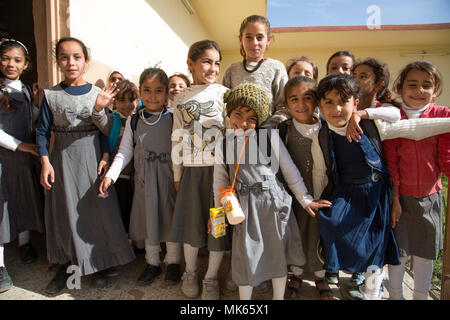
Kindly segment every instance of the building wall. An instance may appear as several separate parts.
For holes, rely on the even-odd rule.
[[[186,62],[188,49],[193,42],[209,37],[208,33],[197,16],[189,14],[181,2],[176,0],[98,0],[94,1],[84,0],[70,0],[69,10],[70,18],[67,23],[70,30],[70,35],[83,41],[90,48],[92,60],[85,77],[87,81],[94,83],[101,86],[112,69],[119,68],[126,71],[137,84],[140,73],[147,67],[160,66],[169,76],[175,72],[182,72],[188,74]]]

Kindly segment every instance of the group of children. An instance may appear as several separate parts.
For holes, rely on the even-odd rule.
[[[138,285],[148,285],[161,275],[160,244],[165,243],[165,282],[181,283],[181,291],[190,298],[220,299],[218,274],[225,252],[231,250],[231,283],[238,285],[240,299],[251,299],[253,288],[271,280],[274,299],[295,298],[301,289],[304,272],[313,272],[320,300],[333,299],[329,284],[338,282],[339,269],[352,272],[347,291],[353,299],[380,299],[384,266],[389,264],[390,294],[391,299],[402,299],[402,280],[408,255],[414,257],[415,299],[426,298],[431,283],[432,263],[442,246],[440,175],[450,173],[450,110],[432,101],[442,90],[440,73],[434,65],[425,61],[414,62],[405,67],[393,86],[403,101],[394,100],[389,89],[389,72],[386,65],[373,58],[357,61],[349,51],[335,52],[327,63],[327,75],[318,83],[318,67],[309,59],[304,57],[291,59],[286,66],[264,55],[272,39],[269,20],[253,14],[242,22],[239,36],[243,61],[232,64],[224,73],[223,85],[216,83],[222,58],[218,44],[210,40],[197,41],[189,49],[187,63],[193,82],[180,72],[169,77],[161,68],[147,68],[140,75],[138,88],[118,70],[111,73],[107,86],[101,90],[84,80],[83,75],[90,58],[86,46],[76,38],[61,38],[55,46],[56,61],[65,78],[60,84],[47,89],[38,111],[33,104],[33,91],[19,79],[29,63],[28,49],[15,39],[1,42],[0,151],[1,164],[0,259],[0,292],[8,290],[13,284],[4,264],[3,244],[18,240],[21,261],[32,263],[37,258],[29,240],[29,229],[46,233],[48,262],[61,266],[45,290],[49,294],[57,294],[66,287],[68,265],[78,265],[82,275],[90,275],[94,286],[103,287],[118,274],[117,266],[127,264],[136,257],[128,240],[145,251],[146,267],[137,280]],[[225,235],[217,238],[211,234],[210,208],[220,207],[223,190],[231,190],[237,197],[245,216],[244,222],[227,226]],[[198,253],[204,246],[209,252],[207,272],[200,284],[198,277]],[[22,201],[17,194],[27,194],[27,201]],[[185,271],[180,269],[184,257]]]

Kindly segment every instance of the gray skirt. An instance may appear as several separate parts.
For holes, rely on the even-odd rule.
[[[44,232],[44,205],[43,190],[39,183],[40,165],[36,156],[20,151],[12,151],[1,148],[0,155],[0,244],[8,243],[15,240],[20,232],[31,230]]]
[[[98,130],[85,132],[55,132],[55,142],[51,160],[55,174],[55,180],[51,189],[47,191],[45,205],[45,216],[47,236],[47,253],[48,259],[51,263],[62,264],[70,262],[79,266],[83,276],[114,266],[126,264],[135,258],[128,241],[121,218],[117,197],[113,187],[110,190],[108,198],[99,198],[99,177],[97,173],[97,166],[100,159],[100,147]]]
[[[407,256],[414,255],[423,258],[433,260],[437,259],[439,252],[443,248],[442,229],[441,192],[440,191],[426,197],[418,198],[404,195],[400,195],[400,201],[402,209],[402,213],[399,220],[396,224],[394,231],[395,236],[398,244],[399,250],[401,256]]]
[[[181,178],[176,199],[173,220],[170,235],[171,242],[180,242],[187,243],[194,247],[199,248],[207,246],[208,250],[213,251],[222,251],[229,250],[231,246],[228,228],[226,236],[216,239],[207,232],[207,226],[209,218],[209,209],[214,207],[213,178],[214,166],[206,167],[184,167]]]

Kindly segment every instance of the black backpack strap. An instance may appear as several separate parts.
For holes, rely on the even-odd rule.
[[[284,144],[287,145],[288,136],[287,134],[288,128],[292,123],[292,119],[287,119],[279,124],[277,129],[279,130],[279,135]]]
[[[133,134],[134,134],[134,131],[135,133],[137,127],[137,123],[139,119],[138,112],[137,112],[133,114],[131,118],[130,123]]]

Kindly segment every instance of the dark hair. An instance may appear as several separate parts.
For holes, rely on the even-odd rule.
[[[0,42],[0,57],[7,51],[14,49],[20,49],[23,54],[25,59],[25,63],[27,63],[27,68],[29,68],[31,61],[28,49],[26,47],[23,43],[13,39],[8,39]],[[18,109],[18,104],[13,100],[9,98],[9,93],[6,89],[6,85],[5,76],[2,74],[0,74],[0,92],[2,93],[0,96],[0,109],[6,112]]]
[[[350,51],[346,50],[342,50],[335,52],[328,60],[326,66],[326,73],[328,73],[328,70],[331,60],[336,57],[341,56],[347,56],[351,58],[353,63],[355,62],[355,58],[354,56]]]
[[[333,90],[337,90],[340,96],[343,101],[348,101],[353,96],[356,100],[359,96],[359,88],[356,82],[353,77],[347,74],[330,74],[320,80],[317,89],[317,97],[318,101],[324,99],[326,94]]]
[[[179,77],[180,78],[185,82],[187,87],[190,87],[191,84],[189,78],[185,75],[181,73],[176,73],[172,75],[168,78],[169,82],[170,82],[171,79],[175,77]]]
[[[311,60],[308,58],[304,56],[300,56],[302,57],[295,57],[289,60],[286,65],[286,70],[288,75],[291,70],[297,62],[303,61],[308,63],[311,64],[311,65],[313,69],[313,77],[316,82],[318,79],[318,68],[316,64]]]
[[[294,87],[301,84],[302,83],[306,83],[310,85],[311,89],[311,90],[314,94],[314,98],[318,99],[317,98],[316,93],[316,82],[315,80],[305,76],[296,76],[290,79],[289,79],[284,88],[284,99],[287,103],[287,99],[290,92]]]
[[[190,46],[188,53],[188,58],[194,62],[207,50],[210,49],[214,49],[219,53],[219,57],[220,61],[222,60],[222,56],[221,51],[219,46],[215,41],[211,40],[204,40],[196,42]]]
[[[242,22],[239,31],[239,37],[242,37],[243,35],[244,30],[249,23],[254,23],[258,22],[263,24],[266,26],[267,36],[270,39],[272,37],[271,32],[271,28],[269,20],[266,17],[258,15],[253,15],[246,17]],[[241,43],[240,48],[240,53],[243,57],[245,60],[246,56],[245,51]]]
[[[377,92],[376,97],[377,100],[383,103],[389,103],[395,106],[400,107],[401,103],[397,101],[392,97],[392,93],[389,89],[390,75],[388,65],[374,58],[370,57],[363,60],[358,60],[354,65],[352,70],[353,74],[358,66],[365,65],[371,68],[375,75],[375,84],[380,84],[378,83],[384,82],[383,87]]]
[[[433,79],[433,83],[437,91],[436,96],[439,96],[442,92],[443,83],[442,76],[440,72],[436,66],[430,62],[421,60],[422,61],[415,61],[408,64],[401,72],[394,82],[393,86],[394,90],[399,95],[403,85],[408,73],[412,70],[419,70],[428,73]]]
[[[65,42],[77,42],[80,46],[81,47],[86,61],[90,61],[90,57],[89,50],[81,40],[71,37],[64,37],[60,39],[59,39],[55,46],[55,56],[57,61],[59,55],[60,49],[60,45]]]
[[[136,85],[132,82],[128,80],[124,79],[125,80],[120,80],[117,84],[116,89],[118,89],[119,90],[116,96],[116,99],[119,99],[120,97],[124,97],[125,95],[130,94],[133,101],[134,100],[139,99],[139,91]]]
[[[167,93],[168,91],[168,86],[169,80],[167,75],[163,70],[159,68],[155,68],[151,67],[144,70],[141,74],[139,80],[139,87],[141,87],[144,81],[148,78],[156,77],[157,80],[161,82],[165,87]]]

